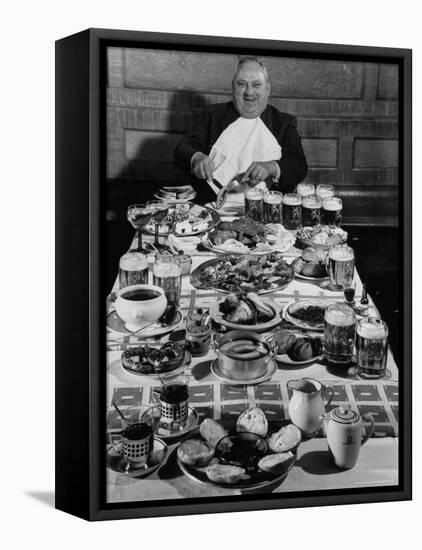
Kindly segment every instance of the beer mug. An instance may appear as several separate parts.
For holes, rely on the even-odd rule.
[[[349,364],[352,359],[355,341],[355,322],[356,320],[354,310],[350,307],[344,304],[332,304],[326,308],[324,316],[324,329],[325,351],[326,358],[329,363],[340,366]]]
[[[283,200],[283,224],[286,229],[291,230],[297,230],[301,225],[301,208],[302,200],[300,195],[293,193],[289,193],[284,195]]]
[[[297,194],[302,198],[315,194],[315,185],[310,183],[302,183],[304,182],[297,184],[296,190],[296,194]]]
[[[140,252],[136,251],[130,251],[121,256],[119,263],[119,288],[121,289],[130,286],[140,284],[148,284],[148,260],[146,256]]]
[[[180,303],[182,280],[182,270],[179,257],[171,254],[156,254],[153,266],[153,285],[161,287],[164,291],[168,302],[178,304]]]
[[[327,288],[332,291],[342,291],[345,285],[353,281],[354,275],[355,258],[353,249],[347,245],[334,245],[329,251],[327,256],[326,265],[330,280]]]
[[[316,189],[316,195],[320,197],[321,199],[330,198],[335,196],[335,189],[334,185],[328,184],[318,184],[317,188]]]
[[[245,192],[245,216],[257,222],[263,223],[263,207],[264,193],[262,189],[255,187],[249,187]]]
[[[319,225],[321,222],[321,212],[322,202],[321,198],[316,195],[310,195],[302,198],[302,225],[305,227]]]
[[[323,199],[322,208],[322,212],[323,224],[331,226],[341,226],[342,220],[342,213],[343,205],[342,200],[338,197],[331,197]]]
[[[388,328],[385,322],[377,318],[372,317],[370,318],[364,318],[359,320],[356,327],[356,359],[358,366],[358,373],[360,377],[368,379],[375,379],[385,377],[388,352]]]
[[[282,223],[282,202],[283,196],[281,192],[277,191],[268,191],[264,196],[264,203],[263,207],[264,219],[264,223]]]

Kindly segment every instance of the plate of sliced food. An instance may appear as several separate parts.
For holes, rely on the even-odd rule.
[[[183,186],[164,186],[154,194],[155,198],[174,204],[181,204],[192,200],[196,197],[197,193],[191,185],[187,185]]]
[[[198,266],[190,275],[190,282],[196,289],[213,289],[223,293],[231,293],[236,294],[248,292],[254,292],[258,294],[270,293],[284,288],[293,280],[293,270],[280,253],[273,253],[260,256],[246,255],[236,255],[236,254],[220,256],[207,261]]]
[[[187,202],[181,204],[170,204],[167,213],[159,223],[158,232],[159,236],[167,236],[172,233],[178,236],[192,236],[199,235],[215,227],[220,221],[220,216],[216,211],[211,208]],[[155,234],[155,222],[153,217],[149,223],[144,227],[143,232],[149,234]]]
[[[282,330],[275,333],[271,340],[274,346],[276,361],[292,367],[306,365],[310,363],[315,362],[321,359],[323,349],[321,337],[305,334],[291,330]]]
[[[190,354],[179,342],[169,341],[161,345],[143,345],[131,347],[127,349],[122,353],[121,362],[123,369],[128,373],[150,379],[158,379],[162,376],[170,375],[174,375],[184,370],[191,360]]]
[[[281,322],[280,314],[281,310],[273,300],[263,298],[252,292],[241,294],[229,294],[222,302],[214,302],[210,310],[210,316],[216,323],[234,329],[248,329],[257,332],[264,332],[273,328]]]
[[[177,461],[184,474],[201,484],[226,489],[246,491],[261,489],[271,490],[279,485],[286,477],[295,464],[298,447],[301,441],[301,431],[289,422],[269,422],[264,412],[259,407],[253,407],[241,413],[234,426],[227,426],[210,418],[206,418],[199,427],[182,441],[177,449]]]
[[[261,255],[272,252],[286,252],[295,244],[295,237],[280,224],[273,223],[269,224],[263,224],[250,219],[246,217],[242,217],[227,221],[220,221],[218,225],[203,236],[202,241],[203,246],[217,253],[225,254],[229,253]]]
[[[301,256],[294,259],[291,265],[293,269],[296,278],[312,282],[320,282],[326,280],[328,277],[326,266],[326,256],[327,254],[325,250],[317,248],[307,247],[302,251]]]
[[[302,242],[306,246],[328,250],[333,246],[339,244],[343,244],[347,241],[348,233],[339,227],[324,225],[318,225],[311,227],[302,227],[297,233],[297,239]]]
[[[313,331],[324,331],[324,317],[325,311],[328,306],[328,304],[322,300],[305,300],[303,301],[293,301],[287,304],[286,305],[283,310],[283,315],[286,320],[302,329]]]

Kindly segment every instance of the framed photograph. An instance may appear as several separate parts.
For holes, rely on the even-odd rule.
[[[411,500],[411,50],[95,29],[90,29],[56,42],[56,508],[89,520],[98,520],[401,500]]]

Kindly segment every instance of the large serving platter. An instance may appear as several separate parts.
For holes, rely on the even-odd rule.
[[[293,279],[293,270],[283,259],[282,254],[276,253],[260,256],[228,254],[211,259],[198,266],[190,275],[190,283],[198,290],[212,289],[222,293],[231,293],[238,294],[246,291],[261,294],[276,292],[286,287]]]
[[[348,233],[337,228],[327,228],[327,226],[317,226],[313,228],[303,228],[297,232],[297,237],[298,241],[304,246],[307,247],[318,248],[327,251],[334,246],[338,244],[345,244],[347,241]],[[340,231],[340,234],[336,242],[330,242],[329,244],[325,244],[317,242],[315,242],[314,237],[310,238],[303,238],[302,233],[307,229],[312,230],[318,234],[318,231],[323,232],[327,231],[332,232]]]
[[[163,221],[159,225],[159,236],[166,237],[171,233],[180,237],[187,237],[200,235],[205,232],[209,231],[218,225],[221,220],[220,215],[213,209],[209,207],[194,204],[190,202],[182,202],[184,203],[172,204],[170,205],[169,210],[170,214],[176,210],[176,209],[189,211],[188,210],[194,208],[208,218],[206,227],[196,230],[185,230],[187,231],[170,230],[168,224]],[[154,235],[155,233],[155,225],[153,219],[142,229],[143,233]],[[201,218],[198,215],[197,222],[201,222]]]
[[[280,224],[268,224],[265,226],[262,224],[257,224],[259,228],[268,227],[273,233],[269,235],[265,234],[267,241],[256,244],[256,246],[247,246],[236,238],[232,238],[220,244],[216,244],[213,240],[219,233],[220,226],[229,225],[233,222],[242,222],[238,218],[234,218],[229,221],[223,221],[214,228],[206,233],[202,237],[202,245],[209,250],[217,254],[230,254],[255,255],[260,256],[271,253],[282,253],[286,252],[294,245],[296,238],[292,233],[288,231]],[[260,236],[262,237],[262,228]],[[254,222],[248,221],[249,224]],[[234,233],[239,232],[235,230]]]
[[[286,477],[295,464],[297,454],[293,453],[293,457],[291,461],[286,462],[286,470],[277,475],[273,475],[263,472],[258,472],[252,476],[248,476],[248,479],[242,480],[232,484],[227,484],[210,481],[206,474],[206,467],[199,467],[189,466],[185,464],[177,457],[178,464],[183,473],[191,479],[208,488],[215,487],[227,490],[236,490],[244,492],[259,490],[268,490],[279,485]],[[197,439],[202,440],[199,429],[197,429],[184,439]]]

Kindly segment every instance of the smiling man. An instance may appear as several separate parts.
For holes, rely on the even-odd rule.
[[[292,191],[297,184],[304,179],[307,173],[307,165],[300,138],[296,128],[297,122],[294,116],[279,111],[268,103],[271,88],[266,68],[256,57],[245,57],[240,60],[232,82],[233,101],[209,106],[193,129],[177,146],[175,152],[175,161],[179,167],[194,174],[198,180],[216,179],[223,186],[235,181],[241,183],[247,181],[249,185],[256,185],[263,181],[269,189],[276,181],[281,191],[286,192]]]

